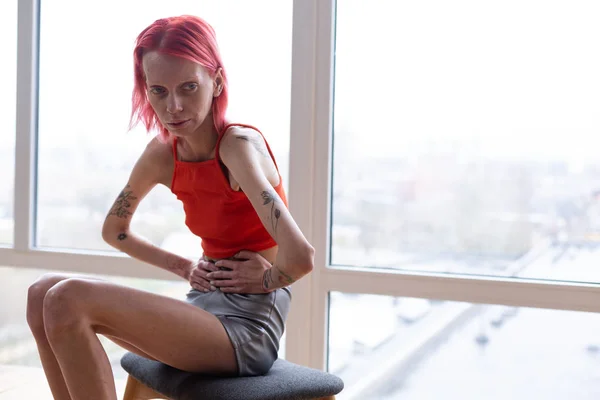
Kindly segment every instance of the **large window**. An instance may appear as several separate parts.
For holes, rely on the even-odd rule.
[[[414,2],[339,0],[336,13],[333,176],[332,264],[390,268],[423,271],[599,282],[600,272],[595,266],[600,258],[600,130],[600,54],[592,50],[598,46],[600,7],[595,1],[513,1],[498,3],[469,0]]]
[[[592,336],[577,336],[562,350],[563,333],[554,326],[594,326],[600,302],[597,263],[600,258],[600,166],[595,151],[600,120],[600,56],[591,50],[598,46],[600,9],[593,1],[547,3],[535,0],[496,3],[471,1],[395,2],[390,1],[328,0],[296,4],[294,19],[315,28],[300,29],[294,43],[294,85],[292,125],[291,182],[293,205],[316,248],[317,265],[308,283],[295,291],[296,298],[311,304],[295,313],[290,323],[304,334],[288,330],[288,357],[317,367],[325,366],[345,379],[347,387],[340,399],[383,398],[435,398],[450,392],[435,392],[429,377],[458,397],[487,398],[496,378],[518,393],[503,396],[564,398],[558,382],[550,397],[546,388],[525,389],[519,382],[536,365],[524,363],[548,345],[544,375],[552,380],[568,353],[579,372],[588,368],[598,348]],[[443,370],[478,371],[481,387],[467,387],[457,374],[443,374]],[[520,362],[525,372],[496,370],[492,366],[509,369]],[[521,346],[510,346],[522,332],[529,332]],[[300,133],[313,129],[313,137],[305,138]],[[314,165],[303,170],[305,160],[314,160]]]
[[[0,98],[0,119],[2,123],[0,130],[0,245],[13,243],[13,230],[14,166],[15,140],[16,94],[17,26],[16,22],[17,10],[17,0],[5,0],[0,3],[0,13],[3,17],[4,23],[0,24],[0,37],[2,37],[3,47],[2,52],[3,56],[0,65],[0,75],[3,81],[3,94]]]
[[[328,347],[315,349],[312,358],[325,363],[348,384],[340,399],[385,399],[457,397],[468,398],[536,398],[561,399],[578,390],[578,397],[591,399],[599,394],[588,371],[597,360],[598,344],[593,334],[598,315],[557,309],[590,310],[598,299],[600,247],[600,160],[598,156],[600,121],[600,55],[589,50],[598,47],[600,6],[591,1],[549,3],[539,0],[495,3],[466,0],[418,2],[339,0],[325,17],[320,29],[331,32],[331,40],[316,46],[315,54],[331,53],[331,61],[322,65],[315,81],[326,82],[330,75],[331,100],[315,99],[330,106],[330,120],[317,116],[322,133],[332,126],[330,195],[326,204],[320,195],[317,207],[330,206],[328,235],[317,234],[327,268],[313,282],[328,313],[313,316],[313,323],[328,334]],[[596,289],[594,296],[587,288],[558,281],[588,283]],[[329,160],[324,155],[319,158],[322,168]],[[545,385],[533,385],[535,375]]]
[[[39,129],[38,186],[36,245],[40,247],[109,250],[100,235],[103,220],[112,203],[125,184],[133,164],[150,138],[141,126],[127,133],[133,77],[132,51],[135,38],[142,29],[158,18],[184,14],[196,14],[207,20],[215,28],[230,82],[230,117],[232,121],[252,124],[262,130],[273,149],[285,181],[287,177],[289,130],[291,31],[291,1],[213,1],[181,0],[148,4],[144,1],[88,3],[72,0],[62,0],[58,2],[41,2],[40,35]],[[142,202],[133,222],[133,228],[157,244],[192,255],[198,252],[199,240],[188,233],[180,204],[168,190],[161,186]],[[65,9],[80,18],[69,18],[69,24],[64,24]]]

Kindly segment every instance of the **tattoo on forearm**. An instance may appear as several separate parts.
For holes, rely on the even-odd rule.
[[[270,289],[273,283],[273,280],[271,275],[272,269],[271,267],[270,269],[266,270],[263,277],[263,282],[264,288],[269,289]]]
[[[287,274],[280,268],[276,266],[273,266],[273,268],[277,268],[280,274],[279,277],[279,281],[280,283],[288,285],[293,283],[295,280],[294,278]]]
[[[127,185],[119,195],[115,201],[108,215],[113,215],[119,218],[126,218],[132,215],[132,212],[128,209],[132,207],[131,201],[138,199],[133,195],[131,190],[126,190],[130,188],[130,185]]]
[[[263,284],[264,288],[269,289],[273,287],[273,282],[272,271],[276,268],[279,273],[278,282],[284,286],[290,285],[295,282],[295,279],[291,276],[287,274],[281,269],[273,264],[273,267],[265,271],[263,278]]]
[[[271,205],[271,221],[273,232],[276,233],[279,220],[281,213],[280,209],[277,207],[276,202],[277,197],[272,192],[268,191],[262,191],[261,195],[263,199],[263,205]]]
[[[251,137],[243,135],[238,135],[240,136],[236,136],[237,139],[246,141],[252,144],[255,149],[262,155],[270,159],[270,155],[265,145],[264,140],[261,139],[256,137]]]
[[[127,238],[127,234],[125,233],[120,233],[117,238],[120,241],[122,241],[126,239]]]

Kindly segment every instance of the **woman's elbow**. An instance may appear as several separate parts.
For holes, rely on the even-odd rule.
[[[296,245],[293,252],[286,252],[285,263],[288,267],[298,279],[303,276],[308,274],[314,269],[314,256],[315,250],[309,243],[300,245]]]
[[[315,250],[313,246],[307,243],[305,246],[303,253],[303,261],[302,263],[303,267],[303,271],[305,274],[309,274],[314,268],[314,258]]]
[[[104,242],[112,246],[112,240],[114,235],[112,229],[108,228],[105,223],[102,229],[101,235]]]
[[[125,228],[117,227],[113,224],[105,222],[103,225],[101,234],[104,241],[108,244],[114,247],[118,241],[118,236],[122,233],[128,229]]]

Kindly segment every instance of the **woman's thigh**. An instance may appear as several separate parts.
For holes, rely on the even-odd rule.
[[[237,365],[232,344],[221,322],[213,315],[199,308],[182,301],[100,280],[84,279],[67,279],[56,284],[49,292],[50,298],[45,304],[45,312],[51,314],[61,309],[67,309],[77,314],[98,333],[106,336],[129,350],[183,370],[201,372],[236,373]]]
[[[28,313],[38,313],[41,321],[41,309],[45,295],[53,286],[62,281],[68,279],[98,279],[81,275],[69,274],[47,273],[38,278],[32,287],[34,287],[35,295],[40,299],[28,299],[39,304],[28,304]],[[108,335],[104,335],[109,339],[127,350],[147,358],[152,358],[134,346],[119,339]],[[29,317],[29,319],[37,318],[37,316],[33,316],[33,318]],[[38,310],[34,309],[37,307],[41,308]],[[37,320],[33,322],[37,325]],[[40,322],[43,326],[43,321]]]

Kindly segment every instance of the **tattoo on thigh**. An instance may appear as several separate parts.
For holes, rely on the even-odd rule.
[[[236,136],[237,139],[246,141],[252,144],[255,149],[262,155],[270,159],[270,155],[265,145],[264,141],[260,138],[255,137],[251,137],[244,135],[240,135]]]
[[[130,185],[127,185],[121,192],[118,196],[110,211],[108,215],[111,216],[115,216],[119,218],[126,218],[132,215],[132,212],[128,209],[132,207],[131,201],[138,199],[133,195],[131,190],[126,190],[130,188]]]
[[[271,191],[262,191],[261,195],[263,199],[263,205],[271,205],[271,221],[273,232],[276,233],[279,220],[281,213],[280,209],[276,206],[277,199],[276,195]]]

